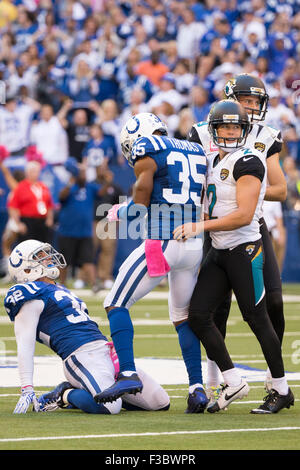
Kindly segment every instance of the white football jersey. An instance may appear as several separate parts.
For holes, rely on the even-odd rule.
[[[280,153],[282,146],[281,132],[273,127],[260,123],[254,123],[248,136],[246,142],[245,147],[254,149],[258,151],[260,156],[265,160],[276,153]],[[208,129],[208,121],[203,121],[193,125],[189,133],[188,140],[200,143],[203,148],[208,160],[214,159],[219,152],[219,148],[214,143]],[[260,218],[263,217],[263,210],[261,207],[260,214]]]
[[[245,147],[257,149],[265,159],[276,153],[280,152],[282,148],[282,140],[280,131],[270,126],[259,123],[252,124],[252,127],[246,141]],[[216,156],[219,152],[219,148],[214,143],[208,129],[208,121],[203,121],[193,125],[189,133],[188,140],[200,143],[203,148],[205,153],[208,158]]]
[[[261,238],[259,223],[260,213],[266,189],[266,167],[265,160],[262,156],[259,151],[244,147],[226,154],[220,161],[218,156],[209,159],[207,178],[205,209],[210,218],[218,218],[223,217],[235,211],[238,207],[236,199],[236,185],[238,178],[244,175],[253,175],[258,177],[262,182],[258,201],[254,216],[250,224],[231,231],[222,231],[210,232],[213,247],[217,249],[231,249],[243,243],[255,241]]]

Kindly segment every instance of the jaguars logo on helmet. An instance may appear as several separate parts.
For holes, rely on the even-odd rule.
[[[224,99],[229,98],[234,96],[234,88],[236,84],[236,80],[233,78],[226,83],[224,90],[224,95],[225,93]]]

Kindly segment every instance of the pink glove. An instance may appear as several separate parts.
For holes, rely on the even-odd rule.
[[[118,211],[120,208],[121,207],[129,205],[125,202],[121,204],[116,204],[112,206],[112,207],[108,212],[107,218],[109,222],[117,221],[119,220],[118,215]]]
[[[0,163],[2,163],[10,154],[6,147],[2,145],[0,145]]]

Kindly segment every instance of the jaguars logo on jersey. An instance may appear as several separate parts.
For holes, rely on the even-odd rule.
[[[229,170],[225,168],[222,168],[220,172],[220,177],[223,182],[229,175]]]
[[[260,142],[255,142],[254,144],[254,148],[258,150],[263,153],[266,147],[266,145],[264,143]]]
[[[251,244],[253,245],[248,245],[245,249],[248,254],[251,255],[253,254],[251,253],[253,253],[255,249],[255,245]]]

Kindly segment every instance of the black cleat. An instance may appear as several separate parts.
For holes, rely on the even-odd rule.
[[[279,412],[282,408],[289,408],[294,405],[294,395],[289,387],[287,395],[280,395],[276,390],[272,389],[269,393],[264,399],[264,403],[257,408],[250,411],[250,413],[255,414],[270,414]]]
[[[69,382],[66,381],[61,383],[55,388],[51,391],[42,395],[37,399],[40,404],[40,411],[54,411],[59,408],[65,408],[69,406],[63,402],[62,398],[65,391],[69,389],[75,389]]]
[[[203,413],[206,407],[209,402],[209,400],[207,397],[203,388],[199,387],[195,389],[193,393],[189,393],[187,404],[188,405],[185,411],[185,413]]]
[[[142,391],[143,387],[143,384],[136,373],[134,373],[130,376],[125,376],[121,373],[119,373],[117,380],[113,385],[94,396],[94,400],[98,403],[112,402],[116,400],[123,395],[127,393],[136,395],[135,394]]]

